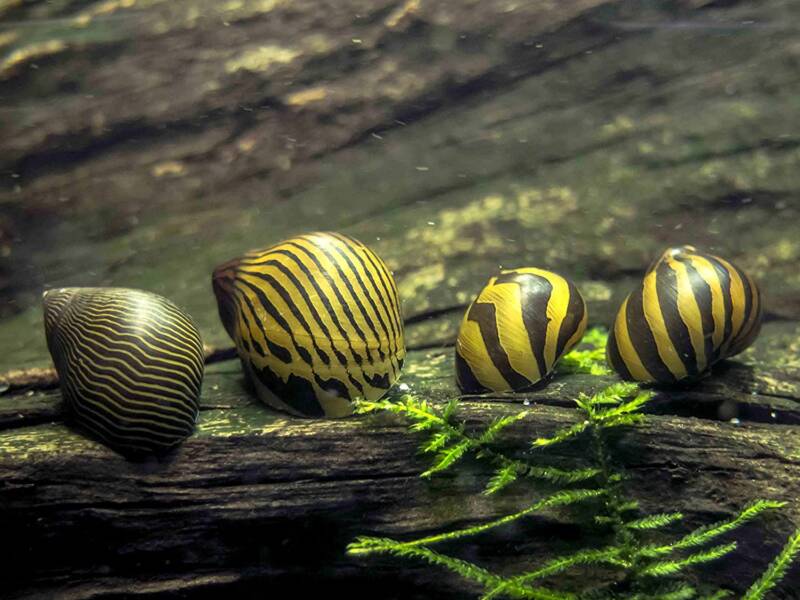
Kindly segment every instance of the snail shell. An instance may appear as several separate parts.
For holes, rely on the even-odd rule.
[[[78,424],[120,452],[135,454],[161,452],[177,444],[191,434],[198,414],[204,359],[201,338],[190,317],[167,299],[152,293],[124,288],[64,288],[45,292],[43,299],[47,344],[59,376],[61,389],[68,409]]]
[[[577,344],[585,332],[587,320],[587,309],[583,298],[574,284],[558,274],[537,268],[521,268],[502,272],[491,279],[468,309],[461,324],[456,344],[456,376],[459,387],[466,393],[521,390],[540,382],[550,374],[559,358]]]
[[[296,415],[314,417],[341,417],[352,413],[352,401],[356,399],[376,400],[384,394],[398,378],[405,356],[404,334],[397,289],[390,271],[379,257],[357,240],[340,234],[319,232],[292,238],[268,248],[247,253],[216,268],[212,280],[222,322],[235,343],[245,371],[261,400],[270,406]]]
[[[761,296],[757,285],[749,275],[729,261],[713,255],[699,252],[692,245],[667,249],[649,268],[642,283],[627,297],[618,313],[608,341],[607,356],[609,364],[625,379],[643,382],[672,383],[700,376],[718,361],[741,352],[753,342],[760,331],[762,312]]]

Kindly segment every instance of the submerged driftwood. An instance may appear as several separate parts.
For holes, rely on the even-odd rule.
[[[129,462],[64,425],[57,392],[4,397],[0,404],[0,524],[4,535],[2,562],[7,568],[4,585],[11,597],[106,598],[134,592],[142,595],[180,592],[197,598],[232,592],[252,597],[267,593],[304,593],[323,585],[360,597],[463,597],[470,587],[431,568],[381,559],[355,560],[344,555],[345,545],[360,533],[405,537],[462,526],[523,508],[534,500],[536,485],[518,484],[492,499],[479,494],[491,471],[470,462],[456,472],[427,481],[418,477],[427,462],[415,454],[419,439],[406,431],[407,424],[388,415],[325,422],[284,417],[248,399],[236,363],[223,362],[208,369],[199,432],[168,457],[143,463]],[[736,534],[741,546],[733,557],[717,562],[700,574],[703,579],[740,591],[754,581],[800,519],[797,500],[800,495],[800,369],[771,366],[757,369],[733,362],[721,366],[721,373],[692,389],[659,394],[646,425],[615,438],[615,458],[628,470],[630,491],[648,511],[678,510],[686,514],[688,527],[723,518],[757,497],[790,502],[778,518],[763,520]],[[461,415],[473,429],[495,417],[525,408],[532,413],[504,437],[503,446],[523,452],[530,440],[575,420],[572,398],[613,381],[613,377],[561,376],[544,389],[532,394],[463,399]],[[591,544],[570,516],[547,514],[449,549],[505,573],[529,567],[578,543]],[[453,396],[451,348],[412,352],[404,380],[413,392],[441,400]],[[585,447],[573,444],[541,458],[559,466],[580,464]],[[800,575],[795,569],[776,598],[796,598]],[[778,343],[780,326],[768,325],[763,347]]]
[[[797,139],[786,127],[796,121],[797,75],[796,1],[770,0],[760,3],[678,0],[658,6],[592,0],[550,3],[385,1],[97,2],[0,2],[0,87],[4,135],[0,137],[0,313],[0,371],[47,366],[38,298],[43,285],[124,285],[160,292],[190,310],[208,344],[226,346],[209,285],[211,268],[227,258],[311,228],[338,228],[369,243],[395,270],[406,313],[410,352],[402,379],[414,394],[442,402],[454,396],[450,342],[467,302],[499,266],[545,266],[575,278],[588,300],[592,324],[605,324],[645,265],[669,243],[703,244],[750,270],[764,286],[769,321],[755,347],[694,388],[661,392],[646,426],[619,436],[615,458],[628,469],[631,490],[646,510],[681,510],[691,527],[725,517],[758,496],[790,502],[780,516],[748,526],[736,555],[697,572],[696,577],[740,591],[754,580],[800,520],[800,280],[797,276],[800,172]],[[427,566],[382,559],[355,560],[344,555],[345,545],[359,534],[413,537],[517,510],[532,501],[530,487],[519,483],[496,498],[479,495],[489,473],[478,463],[428,482],[417,477],[426,465],[404,423],[386,416],[313,422],[280,416],[250,399],[236,362],[221,361],[208,368],[198,433],[163,461],[131,463],[64,424],[59,392],[16,388],[0,395],[0,595],[14,598],[259,597],[324,590],[356,597],[463,597],[470,587]],[[448,550],[504,572],[515,572],[586,541],[570,515],[544,515]],[[530,401],[531,416],[511,429],[505,443],[525,452],[528,440],[574,420],[573,397],[613,379],[561,375],[543,389],[525,396],[466,398],[461,413],[473,429]],[[774,598],[800,598],[800,574],[795,568]],[[582,448],[571,445],[550,456],[561,465],[580,461]]]

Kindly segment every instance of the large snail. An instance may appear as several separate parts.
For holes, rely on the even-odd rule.
[[[585,332],[587,320],[587,312],[584,300],[574,284],[558,274],[535,268],[522,268],[504,271],[491,279],[468,309],[461,324],[456,344],[456,376],[459,387],[466,393],[521,390],[542,381],[550,374],[559,358],[577,344]]]
[[[214,270],[213,283],[222,322],[235,343],[245,371],[260,399],[270,406],[296,415],[340,417],[351,414],[354,399],[375,400],[383,395],[398,378],[405,356],[404,333],[397,290],[391,273],[380,258],[360,242],[338,233],[313,233],[296,237],[262,250],[253,251],[221,265]]]
[[[618,313],[608,341],[607,356],[610,365],[625,379],[646,382],[671,383],[696,378],[704,373],[716,362],[741,352],[755,340],[761,327],[762,304],[758,287],[749,275],[728,261],[710,254],[698,252],[692,245],[667,249],[649,268],[642,283],[627,297]]]
[[[139,290],[120,288],[65,288],[47,291],[43,296],[47,343],[59,376],[61,388],[68,409],[78,424],[117,450],[126,454],[159,453],[177,444],[192,433],[198,413],[204,359],[201,339],[192,319],[166,298]]]

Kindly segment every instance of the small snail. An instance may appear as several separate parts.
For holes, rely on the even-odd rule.
[[[456,344],[456,380],[462,391],[469,393],[521,390],[541,381],[549,375],[560,357],[578,343],[586,330],[587,312],[584,300],[574,284],[558,274],[535,268],[521,268],[504,271],[491,279],[468,309],[461,324]]]
[[[212,280],[222,322],[235,343],[245,371],[261,400],[270,406],[296,415],[314,417],[341,417],[352,413],[352,399],[374,400],[382,396],[398,378],[405,356],[404,333],[397,290],[392,275],[381,259],[359,241],[340,234],[318,232],[293,238],[265,249],[253,251],[219,266],[214,271]]]
[[[699,377],[719,360],[738,354],[753,342],[760,331],[762,310],[760,292],[752,278],[738,267],[719,257],[699,252],[692,245],[667,249],[649,268],[642,283],[627,297],[618,313],[608,341],[607,356],[609,364],[624,379],[646,382],[671,383]]]
[[[201,338],[190,317],[165,298],[148,292],[122,288],[65,288],[45,292],[43,298],[47,343],[56,368],[67,407],[77,423],[123,454],[159,453],[177,444],[191,434],[198,414],[204,359]]]

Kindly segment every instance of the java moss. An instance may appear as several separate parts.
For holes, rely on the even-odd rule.
[[[737,542],[727,540],[744,525],[767,512],[782,509],[787,503],[757,498],[730,519],[700,527],[682,535],[664,534],[685,517],[679,511],[643,514],[623,471],[615,464],[611,430],[636,428],[646,418],[642,410],[654,394],[633,383],[614,383],[591,395],[582,394],[574,401],[583,418],[547,437],[534,438],[530,446],[535,450],[576,442],[587,445],[592,464],[566,470],[539,463],[536,453],[522,459],[497,450],[493,444],[504,430],[520,420],[531,418],[530,410],[500,417],[479,433],[467,433],[464,423],[458,421],[458,403],[453,399],[442,408],[409,395],[399,399],[360,403],[359,413],[386,411],[402,415],[411,422],[411,431],[426,433],[427,438],[420,446],[421,453],[434,455],[433,465],[421,474],[422,478],[453,469],[468,453],[492,465],[493,471],[483,493],[496,494],[519,479],[535,479],[537,491],[549,490],[523,510],[469,527],[406,541],[375,537],[359,537],[347,547],[350,555],[389,554],[400,558],[421,560],[450,571],[476,583],[483,591],[482,598],[531,598],[539,600],[577,600],[585,598],[628,598],[638,600],[716,599],[730,596],[730,590],[693,583],[689,576],[692,568],[725,558],[737,549]],[[431,548],[438,543],[458,541],[499,528],[532,514],[580,507],[585,528],[603,529],[603,545],[578,549],[569,554],[543,558],[534,569],[517,574],[494,573],[472,561],[457,558]],[[777,585],[800,550],[799,528],[759,579],[745,592],[744,600],[764,599]],[[561,371],[606,375],[601,349],[605,347],[605,335],[593,329],[586,344],[566,356]],[[589,569],[583,590],[567,591],[556,576],[570,570]],[[590,575],[598,568],[607,574],[602,579]]]

